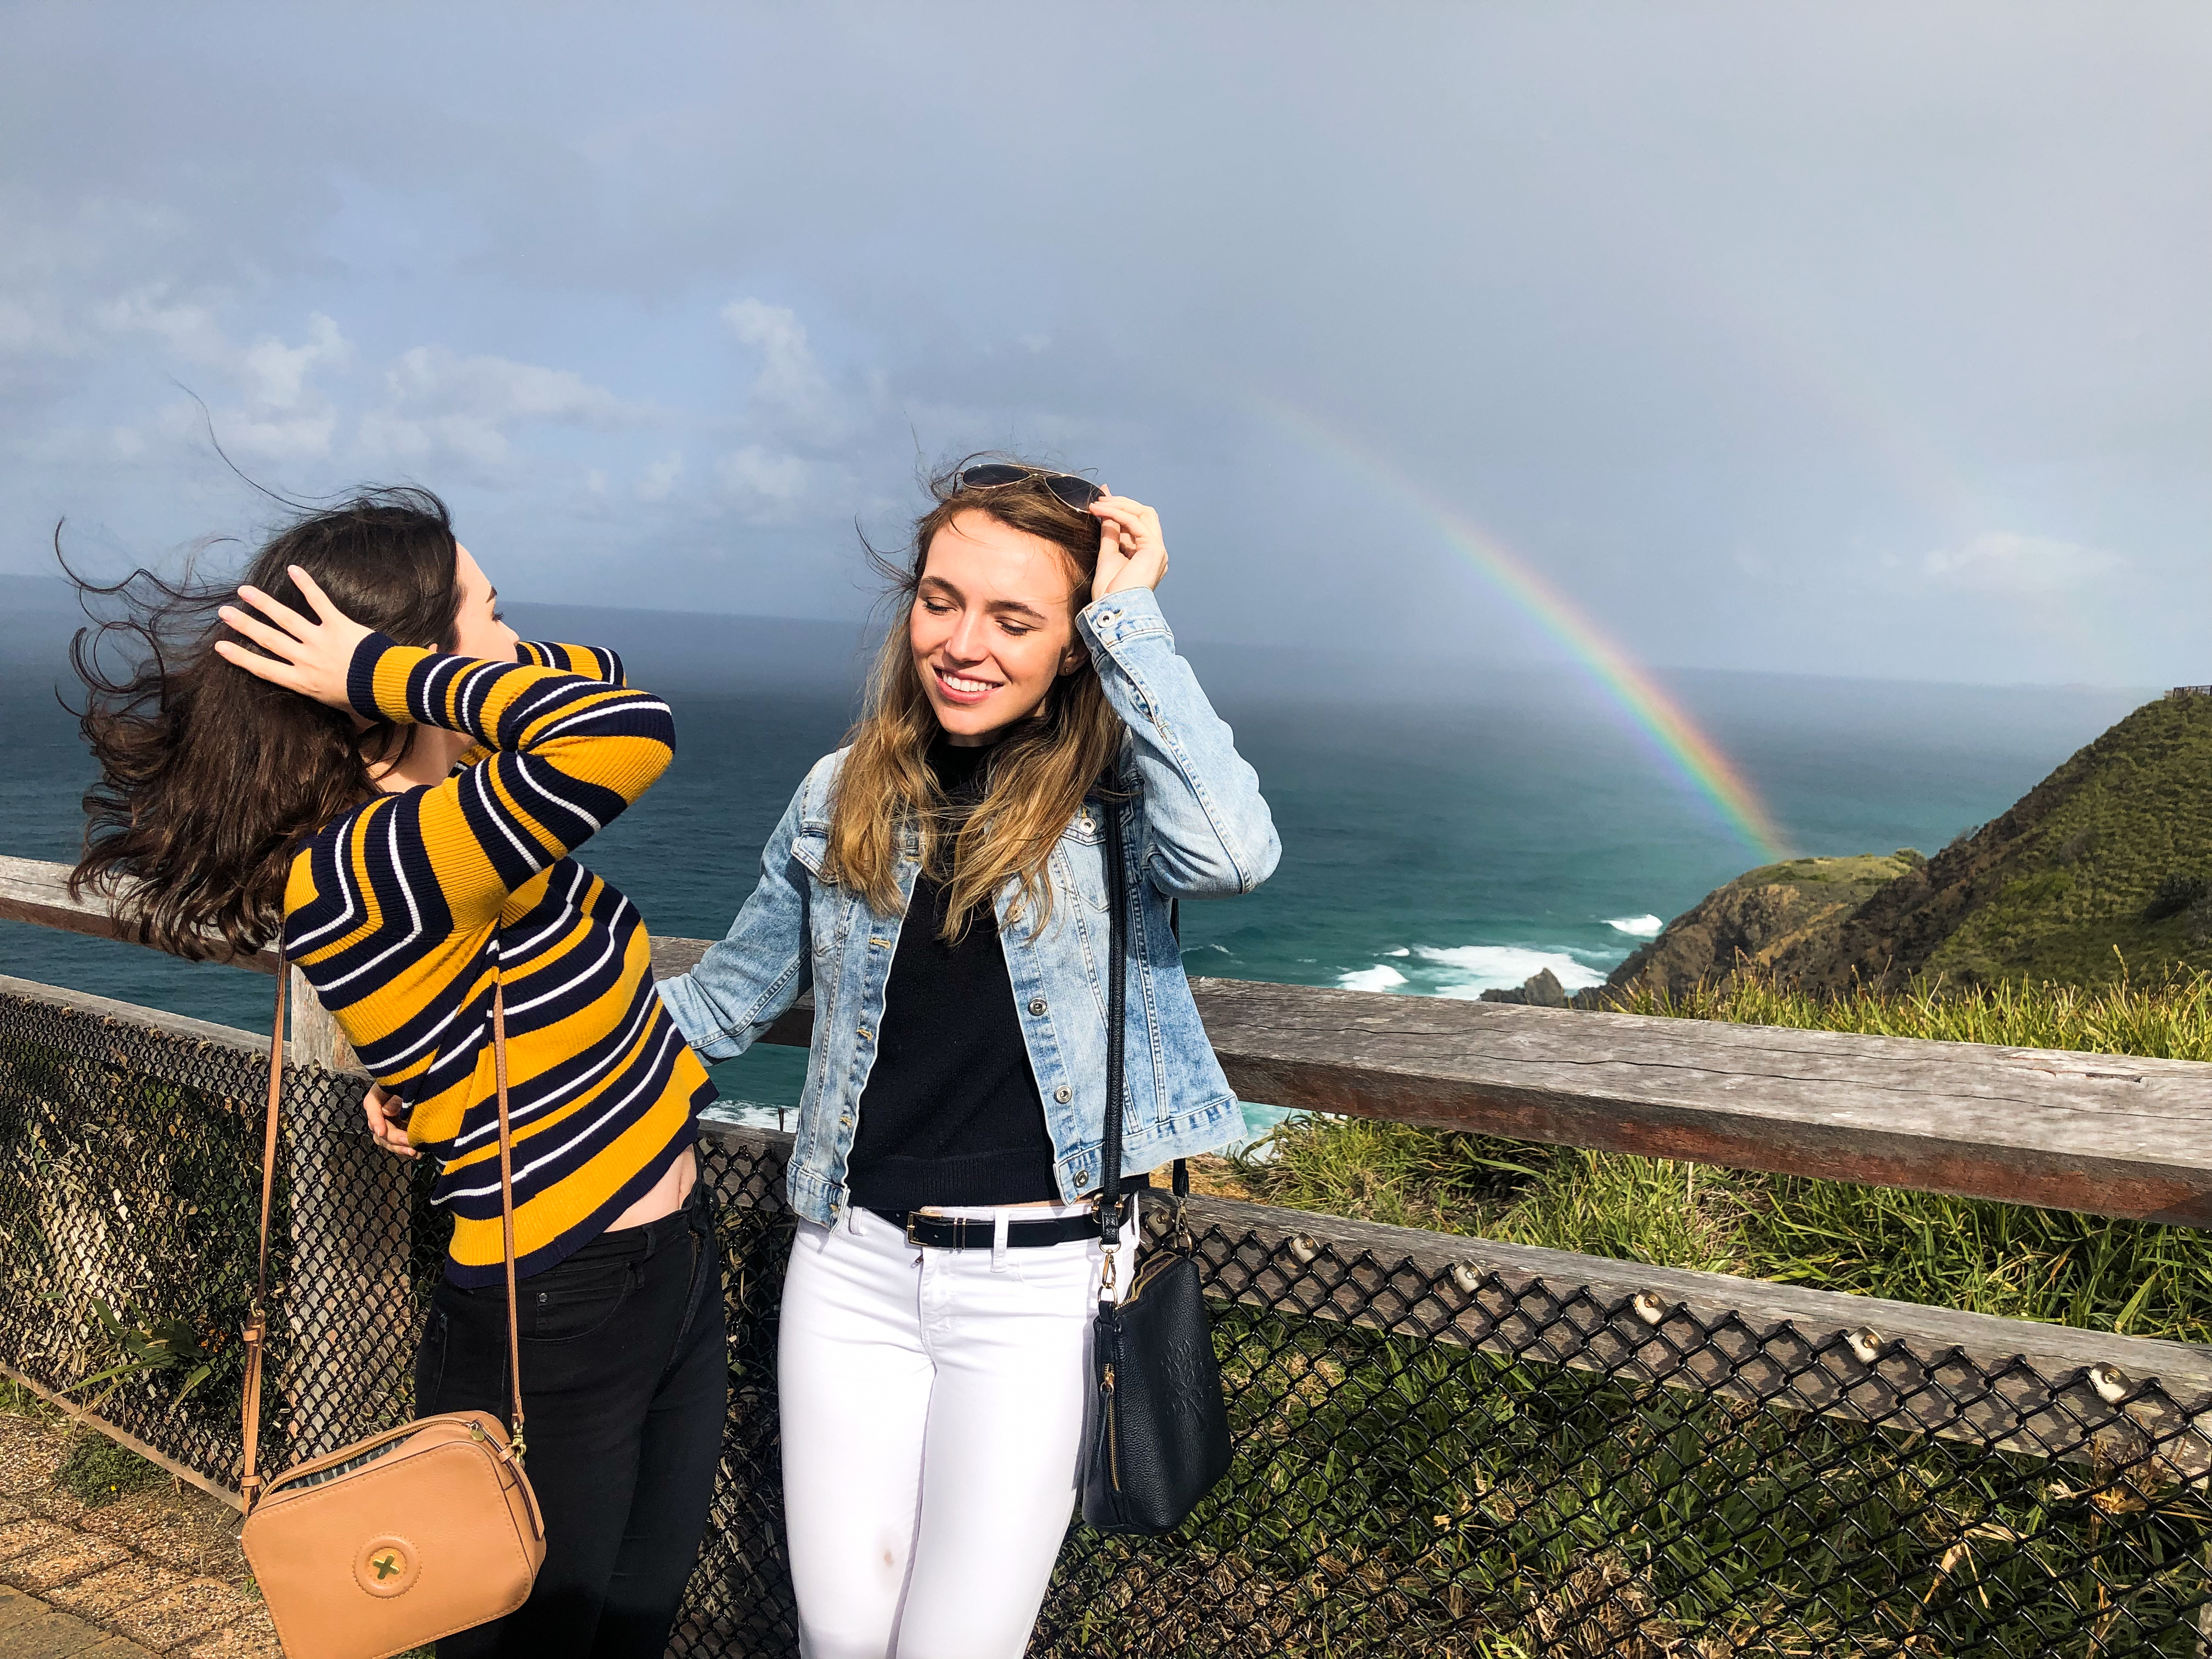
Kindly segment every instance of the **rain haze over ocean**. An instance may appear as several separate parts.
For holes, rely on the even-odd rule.
[[[1922,7],[696,6],[19,8],[0,53],[0,598],[8,606],[5,853],[67,857],[82,764],[52,702],[60,617],[50,544],[107,574],[266,527],[270,510],[216,458],[294,495],[405,477],[447,495],[466,540],[521,613],[607,631],[677,695],[686,747],[671,781],[592,856],[665,933],[719,931],[799,769],[839,733],[873,594],[855,532],[895,543],[920,470],[972,448],[1018,447],[1158,505],[1176,558],[1163,605],[1266,776],[1285,831],[1284,873],[1258,896],[1192,914],[1192,959],[1221,973],[1464,996],[1547,967],[1585,983],[1716,883],[1777,854],[1932,848],[2003,805],[2152,687],[2209,679],[2212,188],[2212,15],[2199,7]],[[9,928],[9,968],[250,1021],[204,973],[120,990],[119,950]]]

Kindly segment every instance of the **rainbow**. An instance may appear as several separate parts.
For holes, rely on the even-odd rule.
[[[1778,825],[1741,770],[1674,700],[1532,565],[1500,539],[1449,510],[1399,469],[1310,414],[1272,399],[1252,400],[1263,415],[1378,491],[1414,511],[1503,596],[1566,649],[1577,665],[1648,739],[1666,765],[1708,800],[1733,830],[1766,863],[1788,857],[1787,842]]]

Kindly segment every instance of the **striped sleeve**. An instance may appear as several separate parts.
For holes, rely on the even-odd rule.
[[[357,647],[349,669],[348,698],[364,718],[430,725],[465,734],[487,753],[441,783],[404,798],[402,840],[416,840],[458,926],[495,918],[507,895],[580,847],[645,792],[670,763],[674,721],[665,701],[620,684],[621,663],[613,653],[567,646],[525,646],[519,655],[547,659],[503,664],[399,646],[383,635],[372,635]]]
[[[518,659],[525,663],[578,675],[619,687],[627,685],[624,667],[620,656],[611,649],[550,642],[520,641],[518,645]]]

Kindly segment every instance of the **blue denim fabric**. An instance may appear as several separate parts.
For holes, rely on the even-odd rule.
[[[1170,902],[1249,893],[1273,871],[1280,848],[1254,769],[1237,753],[1230,728],[1213,713],[1148,589],[1112,594],[1080,612],[1078,623],[1109,699],[1131,733],[1121,763],[1125,851],[1142,924],[1133,928],[1127,1006],[1124,1173],[1133,1174],[1222,1145],[1242,1133],[1242,1115],[1200,1024],[1170,927]],[[702,1056],[716,1060],[739,1054],[806,990],[815,992],[815,1030],[788,1176],[789,1201],[799,1217],[830,1225],[846,1206],[845,1176],[902,918],[876,914],[855,892],[823,879],[832,790],[844,750],[811,768],[763,851],[762,878],[725,939],[710,948],[692,972],[659,985],[673,1019]],[[1024,1036],[1043,1102],[1061,1194],[1073,1201],[1101,1182],[1109,923],[1102,800],[1094,795],[1071,822],[1050,858],[1053,914],[1040,933],[1029,918],[1007,921],[1018,883],[1000,894],[1000,933]],[[918,866],[916,842],[908,835],[897,876],[902,901],[911,896]]]

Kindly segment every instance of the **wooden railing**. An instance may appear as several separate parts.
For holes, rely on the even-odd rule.
[[[1239,1096],[1279,1105],[1528,1139],[2197,1226],[2212,1225],[2212,1065],[1570,1011],[1206,978],[1193,981],[1199,1012]],[[70,898],[60,865],[0,857],[0,917],[112,937],[116,926],[100,904]],[[708,946],[703,940],[657,940],[653,966],[664,976],[689,969]],[[765,1040],[803,1046],[811,1035],[811,1009],[802,1006],[778,1021]],[[342,1059],[343,1042],[326,1019],[302,1021],[301,1042]],[[266,955],[240,964],[273,972]]]

